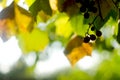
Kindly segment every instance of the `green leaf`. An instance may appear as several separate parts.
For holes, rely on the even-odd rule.
[[[62,36],[66,38],[70,38],[69,37],[72,33],[73,32],[72,27],[70,23],[69,18],[66,14],[61,14],[61,15],[55,22],[56,30],[56,34]]]
[[[102,18],[99,16],[97,17],[94,23],[94,24],[96,28],[96,29],[100,30],[99,29],[103,27],[103,26],[110,18],[111,16],[115,21],[117,17],[117,12],[111,9],[107,15],[104,19],[100,19]]]
[[[28,6],[30,6],[36,1],[34,0],[25,0],[25,2],[26,2]]]
[[[18,35],[19,44],[21,49],[22,49],[23,53],[28,53],[34,51],[38,52],[43,50],[49,42],[48,34],[46,32],[39,30],[41,29],[36,28],[30,33],[23,32]]]
[[[6,4],[7,0],[0,0],[0,6],[5,7],[6,7]]]
[[[51,15],[52,15],[52,9],[50,7],[49,0],[36,0],[30,7],[29,9],[33,16],[36,18],[37,15],[39,11],[43,10],[46,14]]]
[[[90,27],[87,25],[83,25],[83,21],[84,17],[81,15],[76,15],[72,17],[71,17],[70,21],[73,29],[75,33],[79,34],[77,35],[85,36],[85,33],[88,31],[86,30]]]

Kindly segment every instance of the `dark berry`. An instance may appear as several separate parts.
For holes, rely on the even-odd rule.
[[[88,36],[87,35],[84,39],[84,42],[87,43],[90,41],[90,37]]]
[[[88,19],[89,17],[89,13],[87,12],[85,13],[84,14],[84,18]]]
[[[98,30],[96,32],[97,37],[100,37],[102,34],[102,32]]]
[[[93,42],[96,38],[97,37],[93,34],[90,35],[90,40],[93,40]]]
[[[92,7],[92,12],[95,13],[97,12],[97,8],[96,7]]]
[[[79,0],[75,0],[76,3],[79,3],[81,1]]]
[[[85,12],[86,11],[86,7],[85,6],[81,6],[80,8],[80,12]]]
[[[91,31],[94,31],[95,29],[94,25],[92,28],[91,26]]]

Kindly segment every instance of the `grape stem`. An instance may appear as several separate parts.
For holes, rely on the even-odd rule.
[[[119,17],[118,22],[118,32],[117,36],[117,40],[120,44],[120,8],[118,8],[118,19]]]
[[[118,1],[116,1],[116,2],[112,0],[112,1],[116,7],[116,8],[120,7],[116,4],[118,4]]]
[[[91,24],[90,22],[89,25],[95,24],[94,23],[95,21],[99,15],[97,15],[97,17],[96,15],[94,19]]]
[[[89,33],[90,26],[93,24],[94,26],[94,23],[98,16],[96,16],[92,22],[93,23],[89,23],[89,28],[88,28],[86,33],[84,34],[86,35],[90,34]]]
[[[101,9],[100,2],[101,1],[97,0],[98,5],[99,15],[100,16],[102,20],[104,20],[102,16]]]

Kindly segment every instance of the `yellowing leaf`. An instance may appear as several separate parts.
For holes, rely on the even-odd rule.
[[[56,34],[61,36],[65,36],[63,37],[68,38],[72,33],[72,29],[71,25],[69,21],[69,17],[68,16],[64,14],[65,15],[63,15],[59,18],[57,19],[55,23],[56,27]]]
[[[14,4],[15,6],[15,11],[14,9],[15,13],[15,20],[20,32],[23,31],[23,32],[26,31],[31,30],[33,28],[33,24],[30,23],[33,23],[33,19],[30,13],[24,9],[20,7],[16,4]]]
[[[23,53],[27,53],[33,51],[40,51],[44,49],[49,42],[48,34],[47,33],[42,31],[37,28],[36,28],[30,33],[26,32],[28,33],[24,32],[18,35],[19,43],[20,46],[23,52]]]
[[[9,36],[16,35],[16,33],[23,32],[28,32],[26,31],[30,32],[33,28],[33,26],[34,22],[32,17],[30,13],[24,9],[19,6],[13,1],[10,6],[7,7],[3,9],[0,13],[0,35],[3,39],[4,38],[5,41],[11,37]],[[4,37],[3,35],[4,33]]]
[[[51,8],[51,9],[55,11],[58,10],[57,3],[58,5],[58,0],[49,0]]]
[[[14,23],[14,20],[8,19],[2,19],[4,20],[0,20],[0,35],[3,40],[3,41],[7,41],[12,35],[16,34],[16,29],[15,31],[16,27]]]
[[[0,6],[5,7],[6,5],[6,0],[0,0]]]
[[[70,39],[70,41],[65,49],[65,51],[64,52],[71,64],[72,65],[74,65],[77,61],[85,56],[88,56],[86,55],[90,56],[92,52],[92,47],[90,43],[85,43],[83,42],[83,38],[79,36],[74,37],[71,41]]]
[[[45,22],[51,17],[44,12],[44,11],[40,11],[38,14],[39,18],[44,22]],[[38,20],[38,22],[39,22],[39,21]]]

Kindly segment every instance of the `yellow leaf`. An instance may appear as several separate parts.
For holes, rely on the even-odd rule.
[[[0,20],[0,36],[2,37],[3,41],[7,41],[12,35],[16,34],[16,29],[15,31],[16,27],[14,23],[14,20],[10,19],[2,19],[4,20]]]
[[[71,35],[73,30],[72,29],[71,25],[69,21],[69,17],[65,14],[61,15],[61,17],[57,19],[55,23],[56,27],[56,34],[64,37],[67,38]]]
[[[41,29],[36,28],[34,29],[33,30],[31,33],[27,32],[20,33],[18,36],[19,42],[19,44],[23,52],[23,53],[27,53],[33,51],[38,51],[36,52],[41,51],[46,47],[46,46],[49,42],[48,34],[46,32],[39,30]]]
[[[9,36],[16,35],[16,33],[23,32],[28,32],[26,31],[30,32],[33,28],[34,23],[33,19],[31,15],[28,11],[24,9],[19,6],[13,1],[14,2],[10,3],[12,4],[2,10],[0,13],[0,37],[1,35],[4,41],[5,39],[5,41],[11,37]]]
[[[16,24],[18,27],[20,32],[25,32],[31,30],[33,27],[33,19],[30,13],[24,9],[20,7],[15,3],[14,5],[15,7],[15,18]]]
[[[51,17],[43,11],[40,11],[38,14],[39,18],[44,22],[45,22]]]
[[[49,0],[50,4],[51,7],[53,11],[57,11],[58,10],[57,3],[58,5],[58,0]]]
[[[5,7],[6,5],[6,0],[0,0],[0,6]]]
[[[65,51],[64,52],[71,64],[72,65],[74,65],[79,59],[84,58],[82,57],[89,55],[87,56],[91,56],[92,51],[92,47],[90,43],[85,43],[83,42],[83,38],[79,36],[74,37],[71,41],[70,39],[70,41],[65,49]]]

